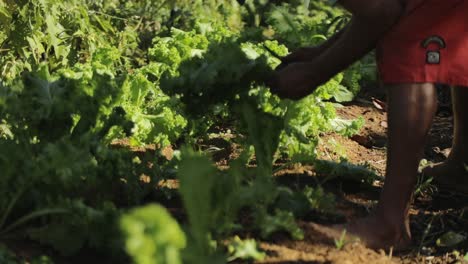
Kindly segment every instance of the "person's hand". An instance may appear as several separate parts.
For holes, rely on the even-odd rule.
[[[284,67],[284,68],[277,70],[268,82],[268,84],[272,93],[277,95],[282,98],[297,100],[301,99],[312,93],[319,85],[326,81],[326,79],[322,78],[319,72],[319,67],[316,67],[312,62],[302,62],[300,63],[293,63]]]
[[[304,62],[308,62],[312,61],[323,52],[323,49],[319,46],[315,47],[302,47],[286,56],[282,58],[281,59],[281,63],[278,67],[277,69],[281,69],[286,67],[287,66],[292,63]]]

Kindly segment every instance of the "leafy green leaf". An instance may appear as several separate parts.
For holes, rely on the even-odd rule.
[[[295,220],[293,213],[285,211],[280,210],[276,210],[274,215],[265,215],[259,218],[260,219],[259,226],[261,226],[261,236],[266,239],[276,232],[285,231],[289,233],[293,239],[300,240],[304,239],[304,234],[302,230],[298,226]]]
[[[182,162],[179,166],[178,177],[180,180],[180,192],[189,218],[191,234],[193,238],[193,242],[192,246],[196,248],[197,254],[207,257],[211,254],[210,239],[210,231],[212,227],[213,219],[212,213],[213,209],[212,191],[214,186],[217,172],[216,169],[207,158],[195,153],[189,149],[185,149],[182,153]]]
[[[228,261],[232,261],[237,259],[244,260],[254,260],[259,261],[263,260],[267,255],[263,252],[259,251],[255,240],[251,239],[243,240],[237,236],[228,244],[228,250],[231,256],[229,257]]]
[[[333,97],[336,101],[340,103],[347,102],[351,102],[354,98],[354,94],[350,91],[344,86],[340,85],[337,92],[334,93]]]
[[[467,239],[467,237],[461,234],[453,232],[454,231],[449,231],[440,237],[436,242],[437,246],[442,247],[453,247],[461,243]]]
[[[268,177],[272,175],[272,169],[274,157],[280,141],[280,134],[283,128],[283,120],[270,114],[264,113],[260,111],[250,104],[245,104],[242,108],[244,120],[247,124],[250,139],[255,148],[256,158],[259,176]]]
[[[121,217],[120,226],[126,237],[125,243],[127,252],[133,259],[135,264],[162,264],[169,263],[182,264],[181,251],[186,245],[186,239],[184,234],[178,224],[170,215],[165,208],[154,204],[134,209]]]

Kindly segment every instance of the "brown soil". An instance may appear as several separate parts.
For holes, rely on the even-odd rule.
[[[319,158],[326,159],[336,160],[343,157],[353,164],[361,164],[368,163],[377,173],[384,175],[386,163],[386,128],[387,124],[385,112],[374,107],[371,102],[362,100],[361,102],[339,108],[337,112],[340,117],[347,119],[355,119],[359,117],[363,117],[365,121],[365,125],[362,129],[359,134],[354,136],[350,139],[339,135],[333,134],[327,135],[322,138],[322,143],[319,148]]]
[[[347,244],[343,248],[339,249],[334,245],[330,244],[330,241],[312,228],[309,227],[308,223],[301,223],[301,227],[305,232],[305,239],[302,241],[284,241],[278,244],[267,243],[263,243],[259,246],[267,252],[269,256],[266,260],[258,263],[335,263],[339,264],[364,263],[397,263],[390,254],[388,254],[383,251],[376,252],[365,247],[358,243]]]
[[[327,191],[334,193],[337,200],[336,211],[330,214],[316,213],[298,221],[305,233],[305,240],[295,241],[285,236],[279,235],[271,240],[259,242],[260,248],[267,253],[267,259],[256,263],[301,264],[308,263],[336,263],[341,264],[364,263],[462,263],[468,247],[467,243],[450,248],[437,247],[436,240],[449,231],[464,235],[468,234],[468,216],[465,216],[464,210],[468,204],[468,198],[448,193],[439,193],[430,184],[417,194],[410,212],[414,246],[408,252],[398,253],[371,250],[358,243],[348,244],[340,249],[331,241],[309,226],[313,222],[328,225],[347,222],[368,215],[377,203],[384,181],[377,181],[371,186],[363,186],[346,182],[334,181],[324,185]],[[338,116],[345,119],[354,119],[360,117],[365,118],[365,125],[359,133],[350,139],[336,134],[323,135],[318,150],[318,157],[325,160],[338,161],[343,158],[354,164],[366,165],[381,176],[385,176],[387,139],[386,135],[387,125],[385,107],[381,107],[372,99],[372,95],[365,94],[356,101],[337,109]],[[425,150],[425,158],[429,163],[443,161],[450,149],[452,138],[452,117],[445,104],[443,110],[438,112]],[[236,137],[228,132],[223,133],[220,138],[213,138],[199,144],[202,149],[209,152],[220,168],[226,168],[229,161],[238,156],[240,151],[238,146],[223,139]],[[284,169],[275,174],[278,183],[293,186],[304,186],[317,183],[313,165],[303,165]],[[179,203],[170,210],[177,218],[182,220]]]
[[[294,241],[285,236],[278,236],[269,241],[259,241],[260,248],[267,253],[266,260],[256,263],[269,264],[316,264],[335,263],[339,264],[366,263],[463,263],[463,256],[467,253],[468,243],[449,248],[437,246],[436,240],[449,230],[463,235],[468,235],[468,216],[465,212],[468,204],[468,198],[450,193],[441,193],[429,185],[417,194],[410,212],[414,246],[409,251],[397,254],[389,252],[371,250],[358,243],[347,244],[340,249],[332,242],[310,227],[311,221],[326,225],[346,222],[369,214],[376,205],[383,182],[378,180],[373,186],[364,188],[359,185],[349,185],[348,183],[332,182],[325,185],[326,190],[334,193],[337,198],[336,212],[333,212],[334,217],[318,213],[298,221],[305,233],[305,239],[301,241]],[[335,134],[323,135],[318,151],[319,159],[337,161],[343,158],[354,164],[366,164],[379,175],[384,176],[386,163],[387,125],[385,109],[376,106],[369,95],[364,95],[357,101],[338,109],[339,116],[348,119],[364,117],[365,125],[358,135],[348,138]],[[430,162],[440,162],[447,156],[452,140],[452,115],[444,109],[437,114],[425,152],[425,158]],[[226,167],[228,161],[238,155],[239,147],[224,140],[213,139],[201,144],[202,149],[210,152],[220,168]],[[316,183],[313,165],[284,169],[275,176],[281,184],[307,185]],[[160,149],[156,146],[150,146],[149,149],[134,149],[143,155],[148,152],[162,151],[167,159],[172,159],[172,149]],[[177,219],[186,218],[181,210],[180,201],[176,201],[174,205],[166,204]],[[177,181],[159,182],[159,187],[177,188]],[[24,246],[14,247],[16,252],[24,251]],[[230,131],[222,136],[232,138]],[[118,142],[117,145],[126,145],[126,142]],[[92,261],[84,261],[90,263],[97,263]]]
[[[292,241],[284,238],[270,242],[264,242],[259,246],[268,253],[267,259],[261,263],[412,263],[463,263],[463,257],[468,247],[467,243],[450,248],[445,248],[437,246],[436,240],[449,231],[465,235],[468,231],[468,217],[464,217],[464,210],[468,204],[468,197],[459,196],[451,193],[438,193],[434,187],[429,186],[416,195],[415,201],[410,212],[412,218],[413,246],[408,252],[396,254],[375,251],[358,244],[347,245],[340,249],[307,227],[307,222],[300,223],[306,232],[306,238],[302,241]],[[386,156],[386,133],[387,125],[385,109],[380,109],[370,100],[360,100],[337,110],[340,117],[350,119],[362,116],[366,121],[365,126],[358,135],[351,138],[347,138],[334,134],[324,136],[318,150],[320,159],[337,160],[343,157],[353,164],[367,164],[381,176],[385,176]],[[350,190],[341,190],[337,193],[336,188],[332,187],[328,190],[336,193],[339,198],[336,214],[345,216],[346,221],[367,215],[376,204],[381,187],[384,182],[376,182],[373,189],[359,189],[359,186]],[[425,158],[429,163],[442,161],[449,151],[452,139],[452,119],[451,114],[444,110],[439,112],[435,120],[425,152]],[[305,168],[303,178],[312,177],[311,169]],[[296,176],[301,170],[296,168],[295,173],[290,176]],[[331,219],[328,224],[334,224]],[[308,179],[304,182],[313,182]]]

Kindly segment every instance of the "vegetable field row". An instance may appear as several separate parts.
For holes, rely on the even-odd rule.
[[[356,64],[321,87],[312,95],[298,102],[282,100],[271,94],[265,84],[274,68],[280,64],[279,58],[304,45],[318,44],[341,28],[349,18],[343,11],[327,5],[326,1],[200,0],[151,1],[147,0],[120,1],[56,0],[0,1],[0,242],[31,241],[49,250],[42,256],[31,256],[28,263],[54,263],[55,257],[75,257],[90,251],[107,259],[112,263],[222,263],[244,259],[261,260],[265,253],[259,251],[252,237],[267,239],[280,231],[297,240],[305,237],[295,220],[311,211],[324,212],[333,210],[334,196],[317,187],[298,189],[277,185],[272,176],[281,169],[298,163],[311,164],[322,170],[334,170],[327,164],[316,160],[316,148],[322,134],[333,131],[348,136],[357,133],[364,120],[344,120],[336,116],[336,104],[352,100],[359,90],[360,82],[374,79],[374,69],[371,60]],[[213,159],[221,149],[205,146],[214,139],[238,146],[223,168]],[[0,263],[26,263],[2,245],[0,251]],[[184,210],[178,213],[167,210],[165,204],[181,203]],[[364,179],[372,182],[373,173],[365,173]],[[176,182],[177,188],[167,187],[167,182]]]

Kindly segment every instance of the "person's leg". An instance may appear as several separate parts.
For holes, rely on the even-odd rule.
[[[384,187],[376,214],[377,217],[388,223],[389,227],[393,228],[395,232],[402,231],[409,237],[408,211],[414,186],[417,180],[417,172],[420,160],[422,159],[425,142],[434,117],[437,105],[435,88],[433,84],[412,84],[408,85],[389,86],[388,91],[388,121],[389,125],[388,136],[389,143],[388,146],[386,178]]]
[[[337,228],[330,228],[314,225],[317,231],[335,238],[340,236],[344,228],[350,236],[357,237],[369,247],[377,249],[388,249],[392,247],[399,248],[407,246],[411,241],[408,212],[411,202],[413,190],[417,180],[417,172],[420,161],[423,155],[425,141],[437,108],[436,91],[434,84],[406,84],[387,86],[388,92],[388,121],[389,125],[388,140],[387,168],[385,182],[378,206],[374,213],[368,217]]]
[[[434,177],[436,184],[446,188],[461,191],[468,194],[468,172],[466,167],[468,163],[468,87],[454,87],[452,90],[452,99],[454,118],[454,138],[451,153],[446,161],[433,167],[426,168],[423,172],[428,176]]]

